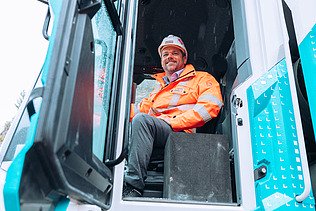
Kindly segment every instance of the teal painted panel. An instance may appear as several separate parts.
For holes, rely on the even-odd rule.
[[[314,130],[314,134],[316,138],[316,82],[315,84],[316,78],[316,24],[315,24],[312,29],[299,46],[299,51],[301,59],[302,66],[305,83],[308,98],[311,116]]]
[[[59,201],[54,210],[55,211],[66,211],[68,206],[69,206],[70,200],[68,198],[64,198],[60,200]]]
[[[301,203],[296,203],[295,196],[301,194],[304,189],[303,174],[301,164],[297,133],[288,77],[288,72],[285,60],[282,60],[247,89],[251,135],[254,169],[264,165],[267,169],[267,175],[263,178],[255,181],[255,187],[258,210],[289,210],[302,209],[315,210],[315,204],[312,192],[309,197]]]

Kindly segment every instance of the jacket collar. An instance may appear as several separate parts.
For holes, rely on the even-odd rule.
[[[180,80],[184,78],[195,76],[196,72],[194,67],[192,66],[194,65],[188,64],[187,64],[184,69],[182,73],[181,73],[179,77],[176,81]],[[167,74],[164,72],[162,73],[158,73],[153,75],[152,77],[154,78],[160,83],[164,85],[165,83],[163,79],[163,77]]]

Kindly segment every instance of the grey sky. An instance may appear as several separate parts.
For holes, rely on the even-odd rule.
[[[1,101],[0,106],[0,127],[1,131],[5,122],[11,120],[15,115],[17,110],[14,104],[16,103],[22,90],[29,92],[41,68],[45,58],[48,43],[43,37],[41,33],[43,24],[47,9],[48,6],[36,0],[15,0],[13,1],[3,1],[1,6],[2,10],[0,14],[0,25],[2,29],[0,35],[0,52],[1,50],[0,63],[1,67],[0,74],[0,97]]]

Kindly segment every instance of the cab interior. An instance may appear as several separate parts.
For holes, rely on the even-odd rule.
[[[138,5],[136,39],[134,62],[133,82],[137,84],[136,95],[136,103],[148,95],[156,84],[150,75],[163,71],[160,64],[160,60],[157,49],[163,38],[171,34],[181,37],[188,51],[188,63],[192,63],[197,70],[206,71],[215,77],[220,84],[225,107],[223,107],[218,118],[214,119],[197,130],[197,133],[206,134],[220,134],[227,137],[229,148],[227,158],[230,164],[228,171],[230,183],[230,197],[223,203],[238,204],[238,188],[236,188],[236,176],[234,168],[233,144],[232,139],[230,96],[234,82],[237,76],[237,71],[234,35],[234,31],[231,0],[171,0],[167,1],[155,0],[139,0]],[[298,98],[299,102],[306,145],[312,178],[312,181],[315,177],[315,143],[315,139],[312,131],[310,113],[307,104],[308,101],[306,93],[295,35],[291,13],[284,1],[283,7],[289,38],[290,51],[292,56],[293,66],[297,89],[299,94]],[[152,160],[148,168],[148,176],[144,193],[144,197],[157,198],[164,198],[164,171],[166,169],[162,158],[161,160]],[[213,203],[210,199],[209,203]]]
[[[225,172],[229,174],[230,191],[229,196],[227,201],[220,201],[226,203],[232,203],[236,202],[235,183],[233,160],[229,153],[232,150],[229,108],[226,103],[229,99],[230,90],[237,73],[234,51],[234,33],[230,0],[213,0],[209,1],[203,0],[173,0],[169,1],[151,0],[139,0],[138,5],[136,40],[134,62],[133,83],[137,85],[135,99],[138,104],[142,98],[147,97],[157,83],[150,75],[163,71],[157,49],[163,38],[171,34],[181,37],[188,51],[188,63],[193,64],[196,70],[205,71],[213,75],[220,84],[225,105],[217,118],[215,118],[202,127],[197,129],[197,133],[202,134],[211,134],[224,135],[228,140],[225,160],[230,163]],[[143,196],[149,198],[166,198],[164,188],[164,174],[165,168],[163,156],[160,159],[152,160],[149,165],[148,170],[148,176]],[[164,149],[160,149],[162,156]],[[229,79],[225,76],[229,75]]]
[[[159,72],[163,72],[160,62],[160,58],[157,50],[163,38],[171,34],[181,37],[188,51],[188,63],[193,64],[196,70],[205,71],[214,76],[221,86],[224,103],[229,97],[230,90],[237,73],[234,51],[234,33],[230,0],[193,1],[189,0],[179,1],[175,0],[171,1],[143,0],[138,2],[138,9],[135,52],[134,59],[133,83],[137,84],[136,99],[137,103],[144,97],[146,97],[156,84],[151,75]],[[222,129],[213,127],[208,129],[206,127],[200,129],[201,132],[212,133],[222,133]],[[225,115],[223,110],[220,117],[223,121]]]

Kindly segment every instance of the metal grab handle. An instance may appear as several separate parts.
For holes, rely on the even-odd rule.
[[[295,198],[297,202],[301,202],[306,199],[309,195],[311,190],[311,181],[310,176],[309,169],[307,161],[307,157],[306,153],[305,144],[303,140],[299,140],[300,160],[301,159],[302,168],[304,180],[304,190],[301,194],[296,196]]]
[[[295,198],[297,202],[301,202],[306,199],[309,195],[311,190],[311,181],[310,176],[307,159],[305,144],[303,140],[305,139],[299,139],[298,141],[299,143],[300,157],[302,165],[303,174],[304,180],[304,190],[301,194],[296,196]],[[300,61],[299,59],[299,62],[296,62],[293,67],[294,73],[295,74],[297,74],[297,69],[299,65]],[[295,77],[297,77],[296,75]]]
[[[305,147],[305,143],[303,138],[298,138],[299,149],[300,153],[300,157],[303,174],[304,188],[303,192],[299,195],[295,196],[295,200],[300,203],[301,202],[305,200],[309,195],[311,190],[311,182],[309,170],[307,160],[307,155]],[[288,33],[285,20],[283,8],[282,1],[277,1],[279,11],[280,19],[282,23],[283,39],[284,43],[283,46],[286,60],[291,61],[290,49],[288,44],[289,40]],[[290,71],[294,71],[290,68],[292,67],[292,63],[287,65],[289,69],[287,70]],[[295,90],[295,95],[296,97],[297,93]],[[295,80],[294,77],[293,80]],[[302,130],[302,128],[299,129]]]
[[[43,37],[47,40],[49,40],[48,30],[49,26],[49,24],[51,16],[50,12],[50,8],[48,5],[48,8],[44,23],[42,30]]]

